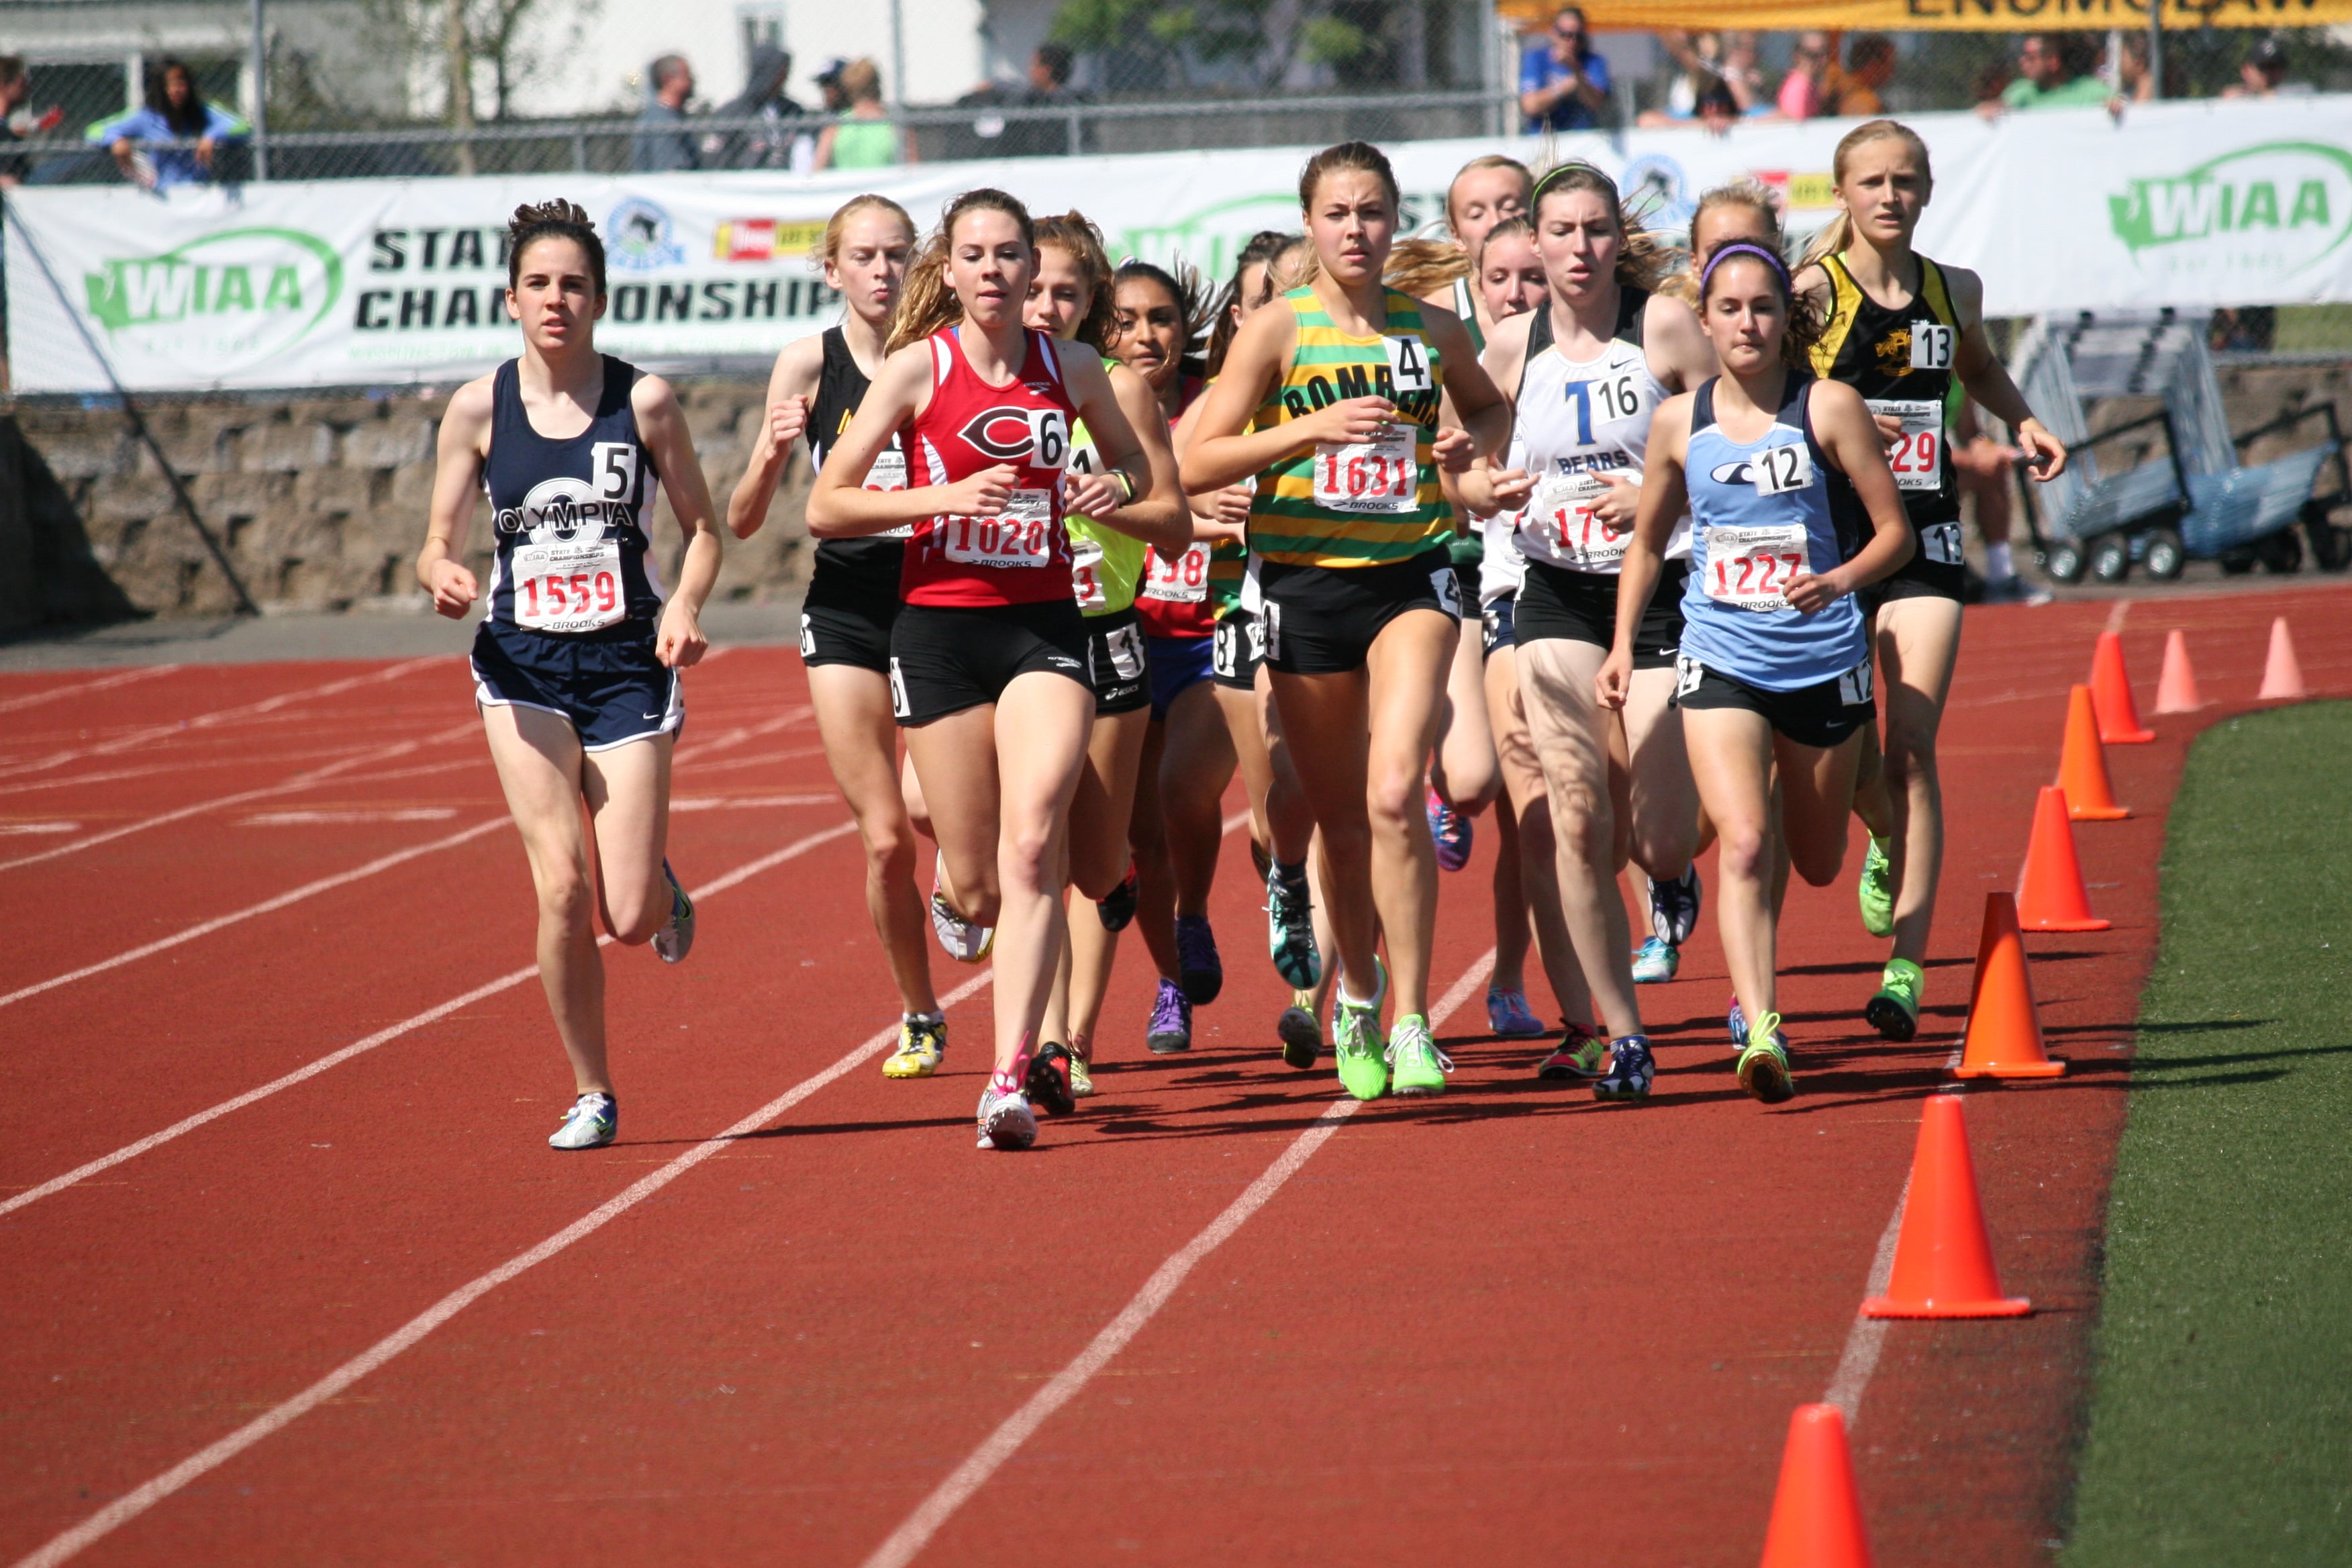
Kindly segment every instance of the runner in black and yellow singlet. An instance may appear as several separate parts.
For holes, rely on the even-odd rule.
[[[1243,323],[1181,463],[1186,490],[1199,495],[1255,477],[1244,603],[1265,618],[1265,660],[1290,752],[1322,837],[1322,880],[1342,969],[1335,1040],[1342,1083],[1355,1097],[1441,1094],[1450,1064],[1433,1046],[1426,1016],[1436,866],[1421,810],[1421,783],[1459,628],[1461,599],[1445,546],[1454,526],[1438,461],[1465,468],[1477,452],[1499,457],[1509,427],[1506,405],[1480,367],[1460,319],[1384,285],[1382,268],[1395,237],[1400,197],[1392,170],[1375,147],[1350,142],[1317,153],[1301,174],[1302,214],[1319,264],[1316,280]],[[1288,897],[1304,887],[1303,867],[1276,867]],[[1384,1036],[1381,1012],[1392,988],[1397,1018]],[[1384,934],[1393,973],[1383,973],[1374,948]]]
[[[1865,929],[1894,939],[1894,951],[1864,1016],[1886,1038],[1909,1041],[1916,1034],[1926,952],[1942,850],[1942,806],[1933,750],[1958,646],[1963,572],[1957,482],[1946,446],[1957,388],[2011,427],[2014,442],[2043,480],[2063,470],[2067,451],[2034,416],[1992,350],[1982,322],[1982,282],[1968,269],[1938,266],[1913,249],[1912,237],[1933,187],[1927,149],[1916,135],[1895,121],[1876,119],[1848,132],[1833,155],[1833,178],[1841,212],[1815,238],[1794,284],[1829,327],[1811,361],[1816,374],[1853,385],[1874,414],[1918,545],[1911,562],[1877,587],[1873,629],[1885,728],[1882,759],[1874,761],[1866,738],[1853,807],[1872,834],[1859,889]]]

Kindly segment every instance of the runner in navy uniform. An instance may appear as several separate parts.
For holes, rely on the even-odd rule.
[[[898,611],[905,531],[819,542],[801,617],[800,644],[819,732],[837,785],[856,820],[866,854],[866,900],[902,999],[899,1045],[882,1065],[886,1078],[912,1079],[936,1072],[945,1050],[948,1027],[930,978],[924,896],[916,882],[917,837],[900,785],[898,742],[887,677],[889,637]],[[842,293],[847,311],[844,323],[785,347],[775,362],[761,438],[729,507],[729,525],[739,538],[750,538],[764,522],[794,443],[805,436],[814,466],[820,470],[864,399],[871,374],[877,371],[916,238],[909,215],[887,197],[862,194],[838,208],[827,224],[821,253],[827,284]],[[902,489],[907,483],[904,447],[895,440],[867,473],[868,489]]]
[[[478,484],[489,495],[496,552],[487,611],[471,659],[492,757],[528,854],[539,897],[539,971],[575,1078],[576,1100],[550,1144],[562,1150],[597,1147],[614,1139],[618,1111],[606,1061],[603,973],[590,902],[614,940],[630,946],[651,941],[665,962],[681,962],[694,941],[694,909],[664,859],[672,743],[684,716],[679,674],[708,648],[697,616],[719,574],[721,549],[709,497],[681,413],[668,384],[593,348],[593,326],[606,306],[604,249],[582,208],[561,202],[519,207],[509,230],[509,310],[522,325],[524,353],[454,395],[441,426],[428,535],[415,569],[440,615],[461,618],[480,595],[474,575],[461,564]],[[677,593],[665,603],[648,552],[646,524],[660,483],[688,541]],[[582,824],[583,800],[596,839],[593,865]]]

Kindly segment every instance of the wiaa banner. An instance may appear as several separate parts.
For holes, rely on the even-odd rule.
[[[1692,29],[1933,31],[2145,30],[2149,23],[2149,0],[1591,0],[1581,6],[1595,29],[1647,31],[1667,26]],[[2330,26],[2352,21],[2352,0],[2165,0],[2161,21],[2168,31],[2205,27],[2263,29]],[[1497,11],[1530,28],[1547,26],[1559,0],[1507,0]]]
[[[19,188],[7,198],[58,277],[62,300],[10,237],[6,263],[11,369],[18,393],[99,393],[108,384],[65,312],[71,310],[134,391],[448,384],[482,373],[520,348],[503,304],[505,223],[518,204],[564,195],[586,206],[606,239],[610,281],[600,345],[644,364],[682,370],[752,365],[840,318],[841,305],[810,259],[828,215],[853,193],[878,188],[929,225],[956,192],[996,184],[1043,211],[1083,210],[1104,228],[1115,254],[1190,262],[1215,283],[1253,232],[1299,226],[1296,184],[1305,148],[1076,159],[1031,159],[811,176],[764,174],[327,182],[177,190],[162,198],[131,188]],[[1918,239],[1927,254],[1980,273],[1990,314],[2352,300],[2352,97],[2136,107],[2121,123],[2097,110],[2018,114],[1990,124],[1969,113],[1918,117],[1938,178]],[[1585,157],[1616,177],[1654,227],[1679,231],[1702,191],[1746,175],[1780,192],[1800,233],[1832,215],[1831,155],[1848,121],[1740,125],[1726,139],[1682,130],[1530,142],[1450,141],[1391,147],[1412,226],[1441,222],[1444,185],[1464,162],[1501,146],[1527,159]]]

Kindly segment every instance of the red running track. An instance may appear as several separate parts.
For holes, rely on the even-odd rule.
[[[2058,1083],[1970,1093],[1971,1129],[2005,1283],[2041,1309],[2022,1323],[1894,1326],[1857,1340],[1853,1317],[1962,1010],[1983,890],[2007,885],[2105,605],[1971,611],[1944,751],[1952,832],[1922,1040],[1894,1049],[1858,1025],[1880,953],[1853,918],[1850,883],[1790,898],[1786,999],[1803,1094],[1767,1112],[1731,1084],[1711,919],[1673,984],[1644,993],[1664,1070],[1649,1105],[1609,1108],[1528,1077],[1536,1052],[1482,1036],[1489,837],[1444,890],[1436,983],[1473,980],[1442,1034],[1461,1067],[1442,1102],[1376,1104],[1334,1122],[1335,1083],[1281,1067],[1269,1031],[1286,994],[1256,955],[1257,900],[1234,843],[1213,906],[1230,976],[1189,1058],[1140,1052],[1149,980],[1132,949],[1114,988],[1101,1096],[1020,1159],[974,1153],[968,1121],[985,1064],[986,990],[955,1010],[948,1071],[929,1083],[886,1083],[869,1055],[824,1078],[896,1016],[790,653],[740,649],[693,677],[677,795],[674,857],[690,885],[801,848],[707,900],[694,959],[670,972],[639,951],[608,955],[625,1142],[572,1160],[542,1147],[568,1087],[535,981],[522,978],[54,1193],[19,1202],[63,1174],[529,966],[528,882],[511,830],[499,826],[1,1008],[0,1245],[0,1559],[110,1563],[541,1561],[554,1541],[625,1562],[1191,1562],[1535,1560],[1735,1564],[1758,1555],[1788,1410],[1840,1381],[1883,1560],[1979,1564],[2044,1561],[2069,1492],[2129,1026],[2153,942],[2162,815],[2195,721],[2158,721],[2158,743],[2109,752],[2132,820],[2080,830],[2106,934],[2031,939],[2047,1032],[2073,1068]],[[501,816],[493,777],[467,717],[454,659],[320,697],[315,689],[390,667],[182,670],[9,708],[71,678],[0,679],[1,772],[79,747],[127,745],[0,778],[0,822],[133,823],[287,781],[341,744],[419,747],[268,800],[204,810],[0,876],[9,908],[41,910],[0,967],[5,994]],[[2352,638],[2320,592],[2139,603],[2124,633],[2147,704],[2165,629],[2186,626],[2209,697],[2250,700],[2272,613],[2290,615],[2315,691],[2352,690]],[[707,1142],[799,1085],[805,1096],[729,1142]],[[128,775],[36,791],[47,774]],[[293,699],[183,730],[178,720]]]

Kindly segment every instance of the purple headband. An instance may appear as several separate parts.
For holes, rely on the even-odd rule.
[[[1766,260],[1780,281],[1785,296],[1792,293],[1791,279],[1785,259],[1770,248],[1749,242],[1738,241],[1718,247],[1710,257],[1701,273],[1699,288],[1703,296],[1715,269],[1735,255],[1752,256]]]

